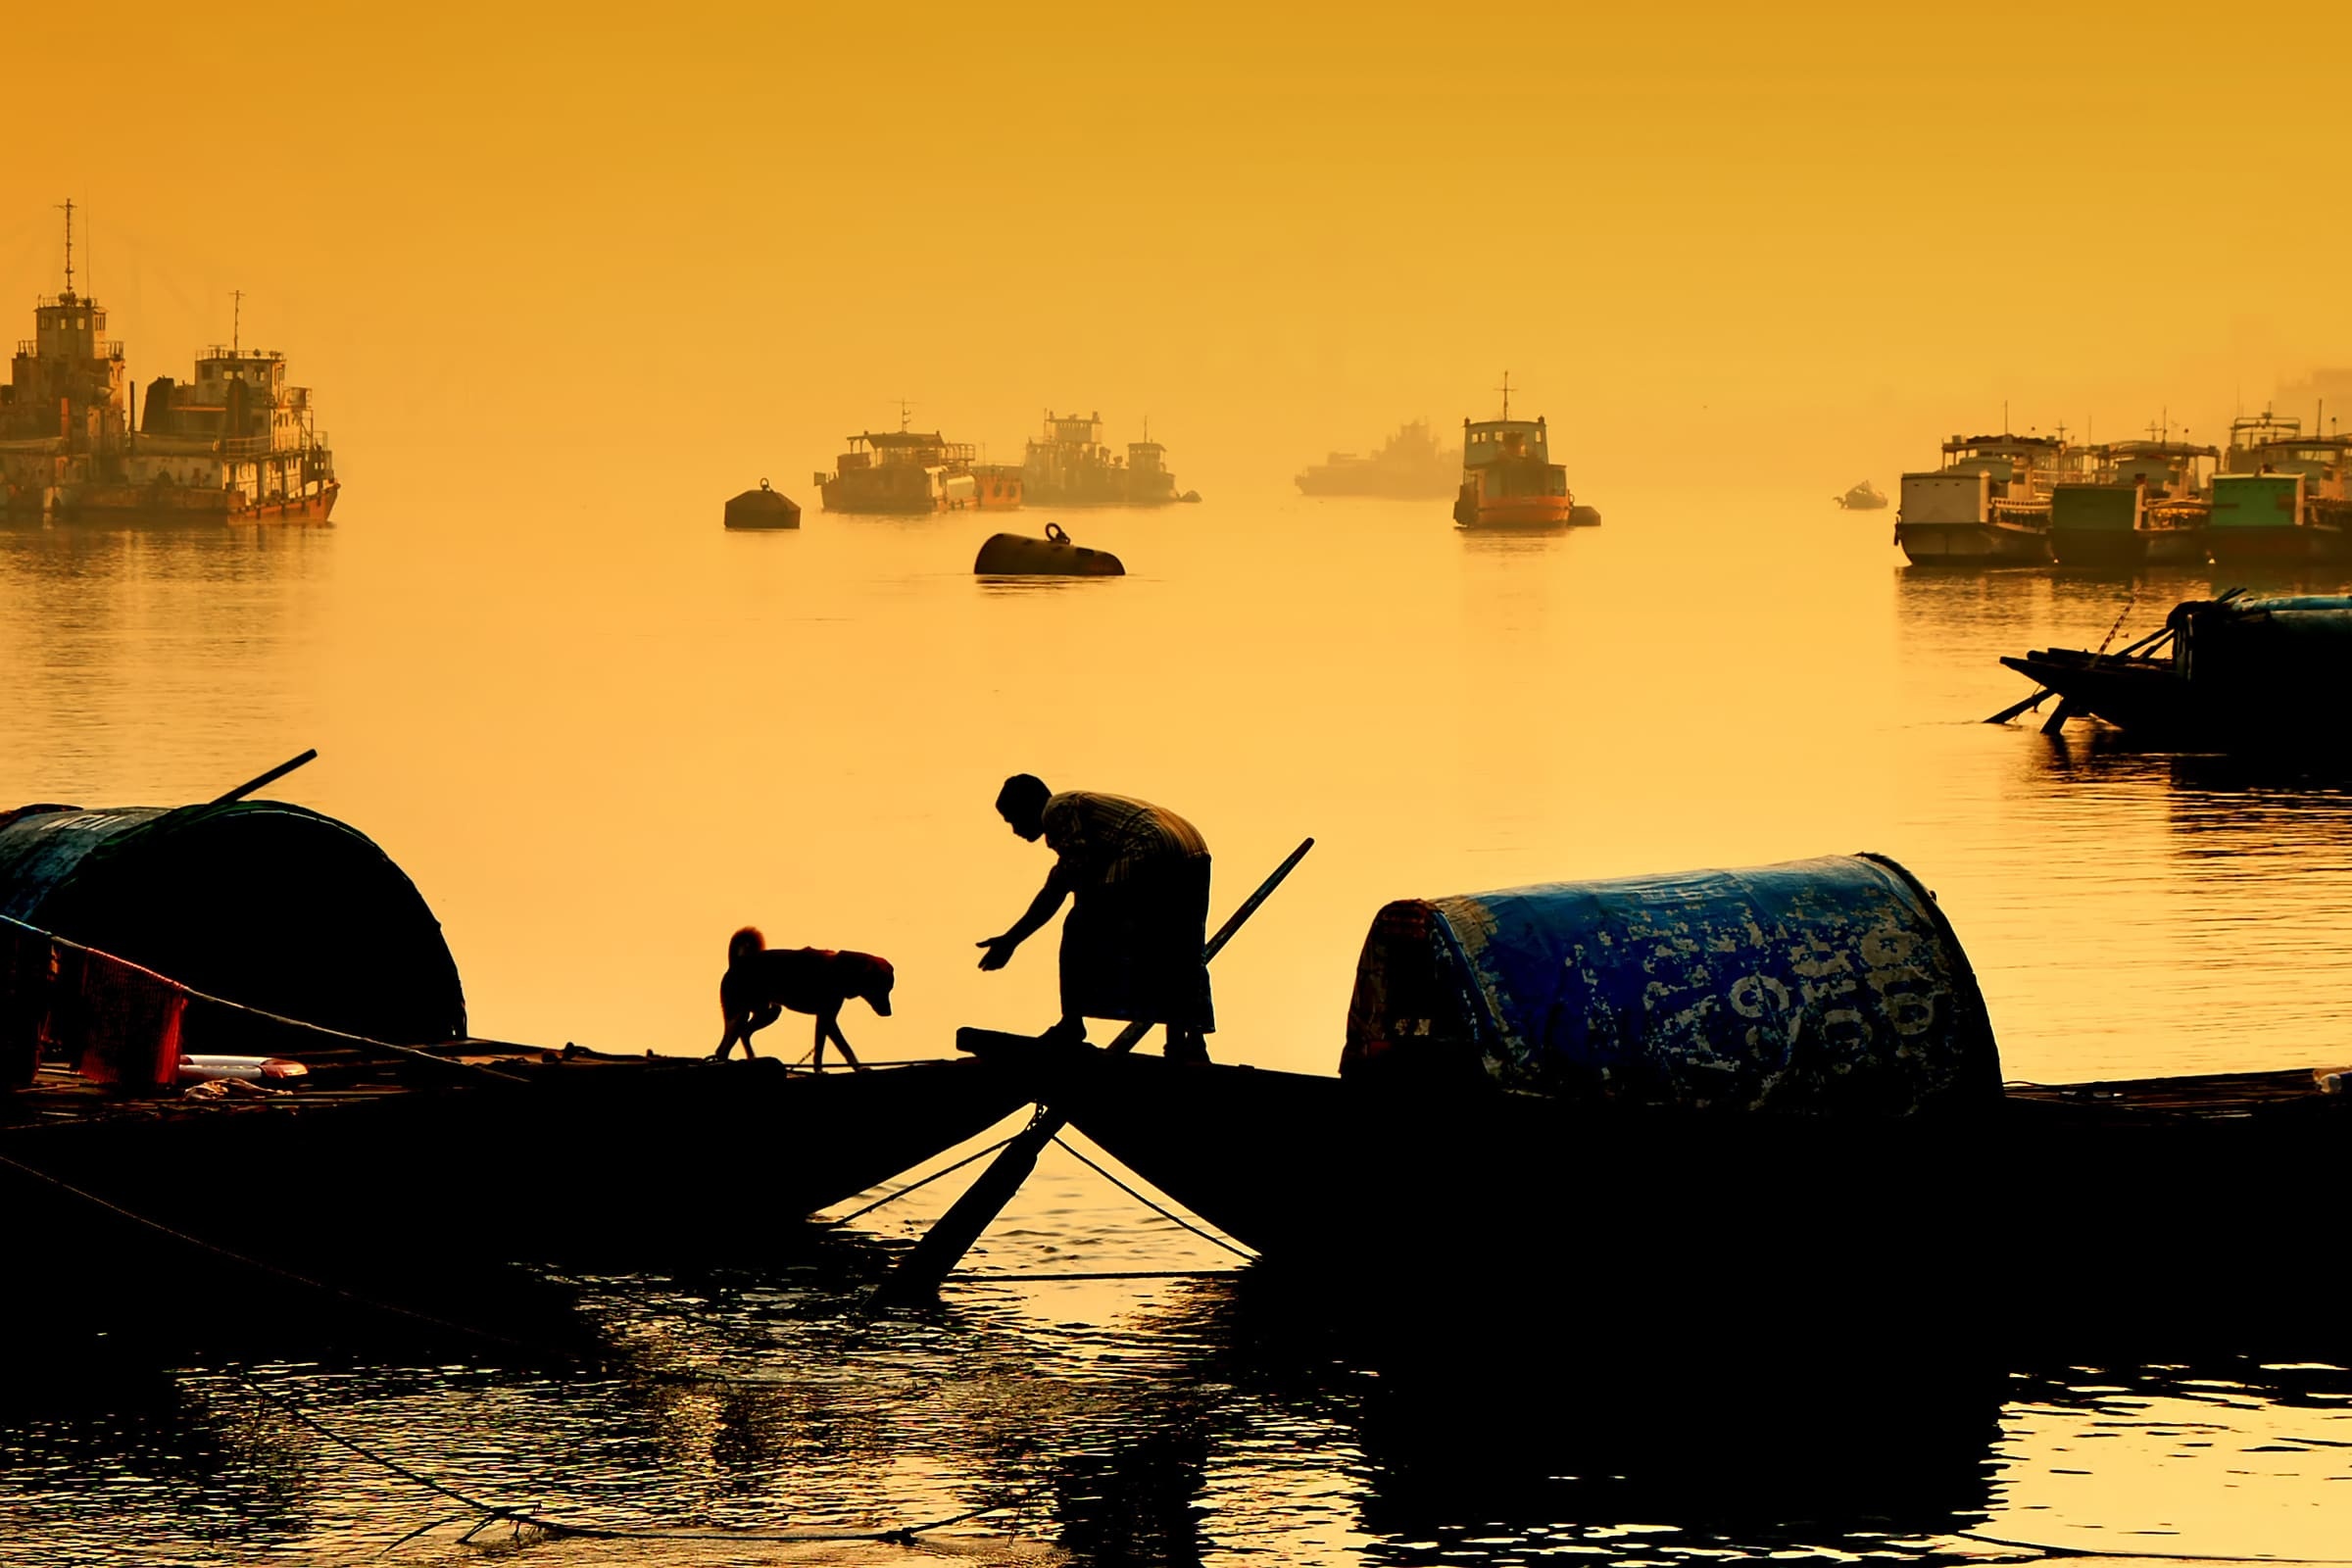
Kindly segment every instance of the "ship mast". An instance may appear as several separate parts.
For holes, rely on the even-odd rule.
[[[1502,384],[1498,389],[1501,394],[1502,401],[1501,410],[1501,418],[1506,422],[1509,418],[1509,411],[1508,404],[1510,388],[1507,369],[1503,373]]]
[[[232,290],[232,359],[239,356],[241,339],[241,306],[242,294],[241,290]]]
[[[73,224],[74,202],[70,198],[59,208],[65,213],[65,296],[71,299],[74,294]]]

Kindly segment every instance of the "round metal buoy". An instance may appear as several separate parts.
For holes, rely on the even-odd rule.
[[[730,499],[725,505],[724,525],[730,529],[795,529],[801,525],[801,509],[787,497],[771,488],[768,480],[762,477],[757,490],[747,490]]]
[[[973,567],[975,575],[1059,575],[1105,576],[1125,575],[1122,562],[1109,552],[1075,546],[1057,524],[1048,523],[1044,540],[1008,533],[994,534],[982,545]]]

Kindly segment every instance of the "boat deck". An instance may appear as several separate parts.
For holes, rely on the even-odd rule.
[[[2352,1067],[2312,1069],[2302,1068],[2057,1084],[2011,1082],[2003,1087],[2010,1105],[2049,1105],[2112,1111],[2136,1118],[2162,1116],[2214,1121],[2243,1120],[2314,1103],[2332,1108],[2347,1097],[2326,1093],[2323,1079],[2339,1069],[2352,1077]]]

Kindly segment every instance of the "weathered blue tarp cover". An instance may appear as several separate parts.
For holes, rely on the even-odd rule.
[[[1901,1115],[1996,1103],[2001,1088],[1997,1050],[1966,956],[1925,890],[1889,859],[1838,856],[1756,868],[1559,884],[1392,905],[1377,917],[1359,968],[1344,1072],[1401,1056],[1432,1064],[1474,1060],[1506,1087],[1582,1100],[1654,1106],[1838,1114]]]
[[[2177,662],[2182,672],[2199,681],[2250,682],[2267,687],[2285,683],[2318,682],[2328,689],[2318,695],[2325,704],[2345,676],[2352,673],[2352,597],[2305,595],[2187,603],[2175,610],[2172,619],[2180,636]]]

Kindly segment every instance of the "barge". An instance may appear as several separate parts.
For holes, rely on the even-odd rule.
[[[2212,516],[2208,537],[2215,565],[2225,567],[2288,567],[2342,564],[2352,560],[2352,496],[2347,493],[2348,457],[2352,457],[2352,437],[2302,434],[2298,420],[2266,413],[2233,420],[2230,448],[2213,482]]]
[[[2207,552],[2207,531],[2213,510],[2210,465],[2222,457],[2217,448],[2175,440],[2155,428],[2145,439],[2090,447],[2091,477],[2054,484],[2051,496],[2051,546],[2056,563],[2065,566],[2131,570],[2144,564],[2203,564]]]

